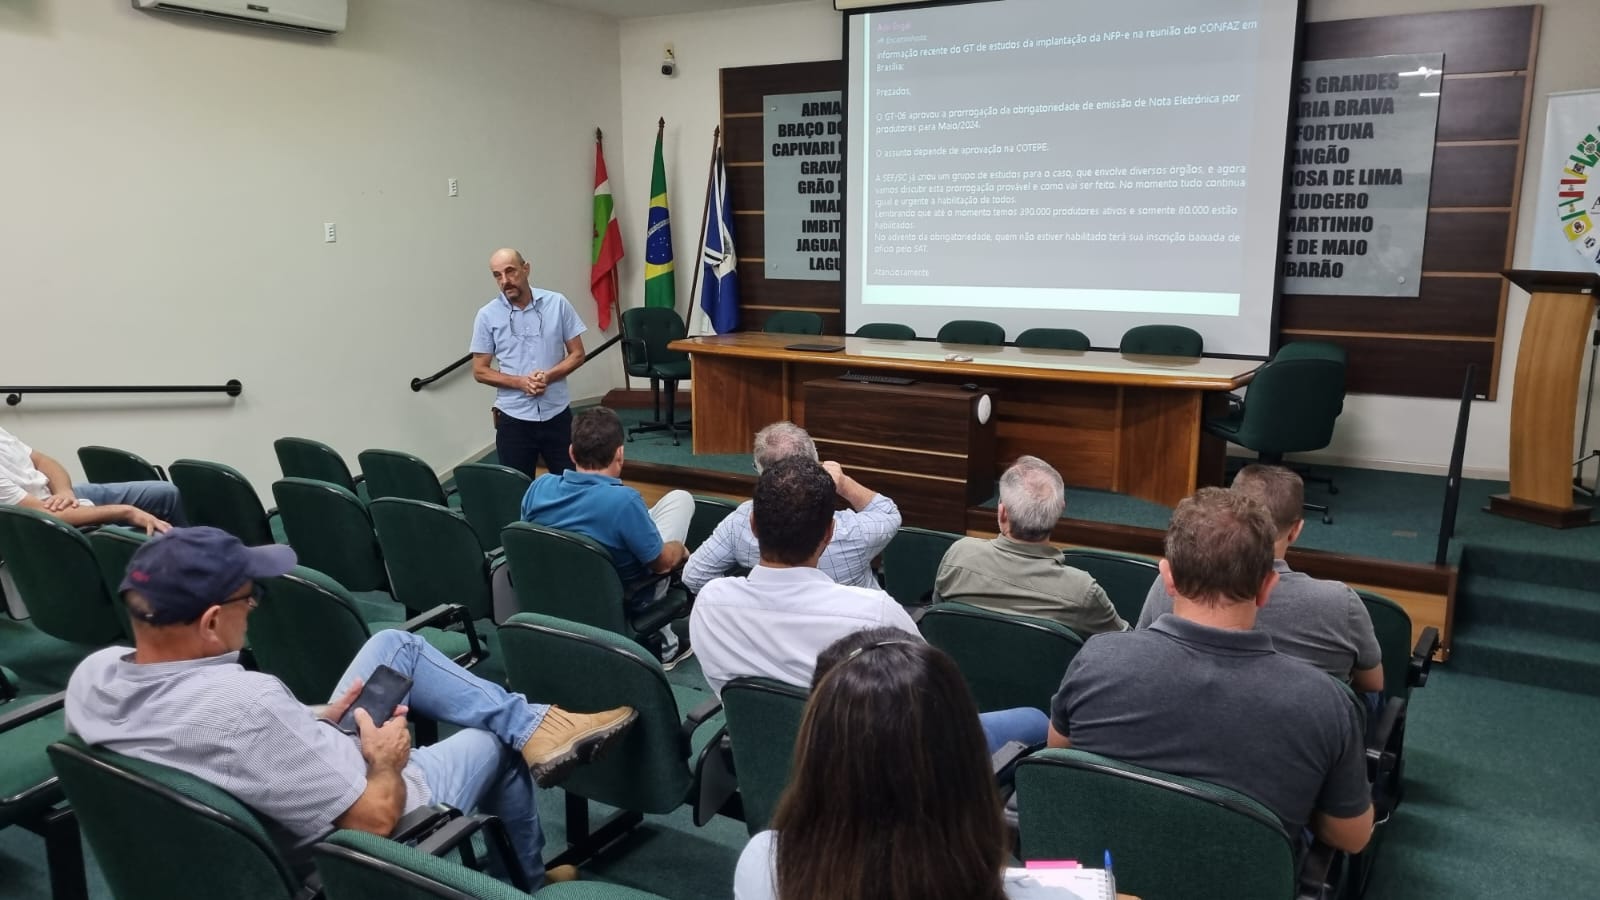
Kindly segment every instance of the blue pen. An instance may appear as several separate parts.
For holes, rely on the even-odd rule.
[[[1109,849],[1104,850],[1104,866],[1109,879],[1112,875],[1113,866],[1112,863],[1112,855]]]

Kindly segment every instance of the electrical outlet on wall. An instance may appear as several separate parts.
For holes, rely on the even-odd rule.
[[[459,193],[458,184],[458,180],[455,178],[450,178],[447,180],[448,194],[449,197],[457,197]]]
[[[336,223],[332,222],[324,222],[324,242],[331,243],[336,242],[337,236]]]

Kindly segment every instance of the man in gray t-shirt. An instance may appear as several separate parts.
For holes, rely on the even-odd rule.
[[[1255,627],[1269,635],[1277,651],[1309,663],[1362,692],[1380,692],[1384,689],[1381,652],[1369,614],[1358,594],[1342,582],[1318,579],[1290,569],[1284,559],[1289,547],[1298,539],[1303,527],[1303,482],[1295,472],[1283,467],[1254,464],[1244,467],[1234,479],[1231,490],[1245,494],[1266,508],[1277,530],[1274,567],[1279,577],[1268,604],[1260,609]],[[1172,600],[1161,578],[1153,582],[1136,627],[1148,628],[1162,615],[1172,611]]]
[[[1273,526],[1265,510],[1243,494],[1209,487],[1178,504],[1169,527],[1160,578],[1174,598],[1174,611],[1144,630],[1093,636],[1073,660],[1052,703],[1050,746],[1068,746],[1175,775],[1203,780],[1239,791],[1269,807],[1294,835],[1303,827],[1334,848],[1358,853],[1370,840],[1373,818],[1357,709],[1346,690],[1311,666],[1274,651],[1271,637],[1253,628],[1256,614],[1278,581],[1272,566]]]
[[[544,879],[541,832],[532,785],[549,786],[624,734],[637,715],[629,706],[585,716],[529,701],[462,669],[414,634],[389,629],[372,637],[349,666],[327,707],[303,706],[280,680],[268,674],[246,671],[238,662],[249,613],[263,599],[255,580],[287,574],[294,566],[295,552],[285,546],[248,547],[215,527],[175,528],[138,549],[120,586],[135,634],[135,650],[115,646],[96,652],[80,663],[69,681],[65,706],[67,730],[92,745],[187,772],[227,791],[262,815],[293,862],[306,865],[309,845],[337,827],[388,836],[405,813],[434,802],[499,814],[534,884]],[[346,734],[336,724],[361,691],[362,682],[384,664],[413,680],[408,698],[381,724],[359,708],[354,715],[358,734]],[[412,751],[406,717],[408,709],[462,729],[442,742]],[[550,876],[561,881],[576,875],[570,869]]]

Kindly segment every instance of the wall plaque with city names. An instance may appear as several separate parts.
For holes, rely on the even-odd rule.
[[[770,95],[763,97],[765,278],[772,279],[839,281],[842,229],[841,201],[843,136],[841,91]]]
[[[1285,294],[1416,297],[1419,293],[1444,55],[1433,53],[1303,62],[1294,90],[1294,138],[1286,201],[1282,288]]]

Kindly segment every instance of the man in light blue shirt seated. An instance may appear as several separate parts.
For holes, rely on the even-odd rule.
[[[612,410],[597,406],[574,416],[570,452],[576,468],[536,478],[524,496],[521,511],[522,520],[590,537],[608,550],[624,586],[630,611],[636,611],[665,594],[669,580],[652,578],[680,567],[687,555],[684,543],[694,511],[693,497],[685,490],[670,491],[648,509],[638,491],[623,484],[620,478],[624,462],[624,434],[621,422]],[[687,647],[679,653],[679,639],[668,625],[658,632],[662,662],[673,665],[689,654]]]
[[[882,553],[901,525],[902,517],[894,501],[859,484],[836,463],[824,461],[823,465],[835,482],[836,493],[851,508],[834,512],[833,534],[816,566],[837,584],[876,589],[880,587],[871,562]],[[754,570],[760,561],[759,545],[751,527],[752,501],[746,501],[725,517],[690,557],[684,571],[683,583],[696,593],[714,578],[734,573],[735,569]],[[812,438],[802,428],[786,421],[767,425],[754,438],[754,464],[757,474],[785,459],[800,458],[818,461],[818,453]]]
[[[582,335],[587,329],[567,299],[557,292],[529,287],[530,266],[520,252],[505,247],[491,255],[490,267],[501,293],[480,309],[476,315],[470,347],[475,381],[496,387],[496,449],[499,462],[534,477],[541,456],[548,471],[558,474],[570,467],[571,415],[566,377],[584,362]]]

